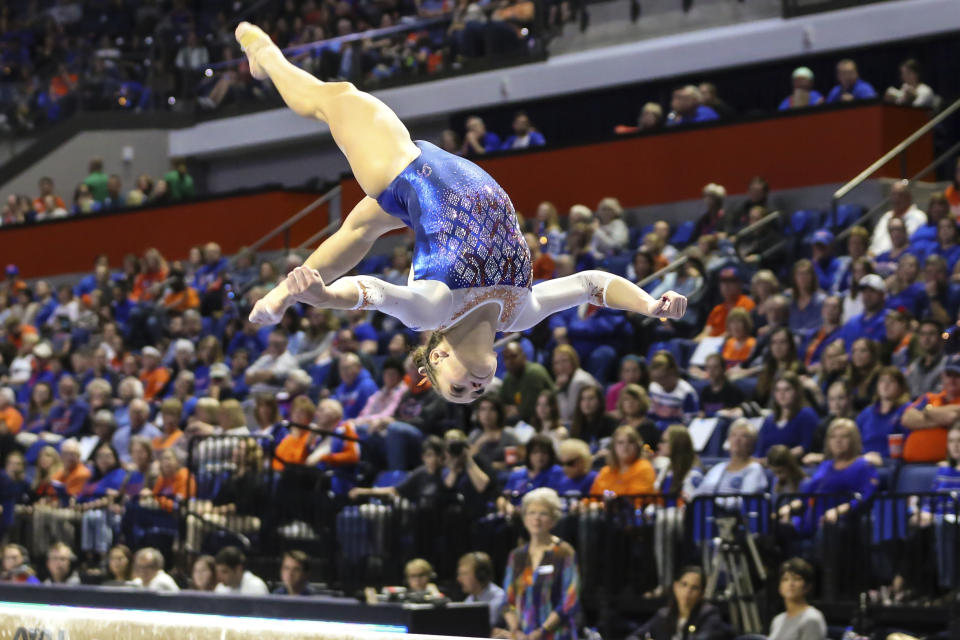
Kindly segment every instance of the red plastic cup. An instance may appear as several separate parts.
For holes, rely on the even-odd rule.
[[[504,448],[505,460],[506,465],[515,465],[519,463],[518,448],[515,446],[508,446]]]
[[[903,452],[904,434],[900,433],[892,433],[888,435],[888,445],[890,458],[895,459],[901,459]]]

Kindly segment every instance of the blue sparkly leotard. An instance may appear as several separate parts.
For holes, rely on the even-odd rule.
[[[534,326],[551,313],[588,302],[605,306],[607,285],[619,277],[605,272],[589,271],[532,286],[531,256],[509,197],[493,178],[472,162],[452,155],[425,141],[415,142],[422,154],[407,166],[377,199],[381,208],[410,227],[415,233],[415,248],[408,285],[399,287],[372,276],[344,276],[357,287],[357,309],[376,309],[400,319],[406,326],[418,330],[445,330],[476,309],[490,302],[500,305],[497,331],[521,330]]]
[[[415,246],[412,264],[413,280],[429,279],[443,282],[452,290],[466,288],[504,286],[530,288],[532,279],[531,257],[510,198],[493,178],[474,163],[449,153],[428,142],[415,141],[422,153],[397,176],[377,200],[383,210],[401,220],[415,232]]]

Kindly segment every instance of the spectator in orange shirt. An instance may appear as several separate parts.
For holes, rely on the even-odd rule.
[[[0,438],[7,436],[15,436],[21,429],[23,422],[23,416],[15,406],[15,395],[12,389],[8,388],[4,388],[0,390]]]
[[[162,424],[161,428],[162,434],[152,439],[153,451],[159,455],[163,451],[174,446],[182,450],[184,449],[183,431],[179,428],[183,406],[180,400],[176,398],[167,398],[162,402],[160,410]]]
[[[152,490],[145,488],[141,491],[141,506],[155,506],[165,511],[172,511],[176,503],[196,494],[196,484],[188,469],[183,465],[180,455],[176,449],[171,448],[163,451],[160,455],[159,462],[160,474]]]
[[[85,465],[81,464],[80,445],[75,439],[68,439],[61,444],[60,455],[63,466],[61,470],[53,476],[53,480],[63,484],[68,495],[75,497],[79,495],[92,474],[91,470]]]
[[[950,206],[951,214],[956,218],[960,218],[960,158],[958,158],[955,169],[955,173],[952,181],[945,191],[944,195]]]
[[[947,430],[960,418],[960,354],[955,354],[948,359],[941,375],[942,392],[927,392],[913,403],[905,410],[900,422],[908,431],[903,452],[904,462],[936,463],[946,457]]]
[[[183,312],[189,309],[198,309],[200,306],[200,299],[197,290],[187,285],[184,273],[182,269],[176,268],[170,272],[169,283],[169,290],[162,300],[162,306],[169,311]]]
[[[553,277],[555,269],[555,261],[550,255],[542,251],[539,239],[535,234],[527,232],[524,236],[531,253],[533,281],[547,280]]]
[[[22,323],[17,314],[11,314],[5,322],[5,341],[20,350],[23,345],[23,337],[26,335],[38,336],[37,329],[31,325]]]
[[[40,193],[38,197],[34,199],[32,205],[35,212],[39,214],[46,213],[46,201],[49,196],[52,196],[56,207],[65,209],[66,205],[63,199],[54,192],[54,182],[52,178],[44,176],[40,179],[38,184]]]
[[[144,386],[144,399],[148,401],[153,401],[162,392],[169,382],[171,376],[169,370],[164,367],[160,366],[161,354],[154,346],[148,346],[143,349],[141,353],[143,365],[139,377]]]
[[[290,433],[277,445],[272,462],[273,469],[279,471],[284,469],[285,464],[301,465],[306,461],[310,444],[313,438],[313,433],[308,429],[297,426],[309,424],[317,409],[313,402],[306,396],[299,396],[293,400],[290,412],[291,418],[291,424]]]
[[[754,301],[742,293],[742,286],[735,268],[729,267],[720,270],[720,289],[722,301],[710,311],[705,328],[697,338],[699,340],[708,337],[717,337],[723,335],[726,327],[727,316],[732,309],[741,308],[748,312],[752,311],[755,307]]]
[[[728,368],[742,364],[748,359],[756,344],[756,338],[752,337],[753,329],[753,323],[749,312],[741,307],[736,307],[728,312],[726,325],[728,336],[722,348],[722,353],[726,367]]]
[[[137,275],[129,298],[135,302],[147,302],[157,299],[163,291],[163,287],[168,274],[168,268],[165,260],[158,250],[154,248],[150,248],[145,252],[143,261],[144,265],[143,270]]]
[[[590,492],[592,496],[609,492],[615,495],[638,495],[654,493],[655,472],[651,463],[643,456],[644,444],[636,429],[628,425],[624,425],[617,428],[611,440],[608,455],[609,464],[601,469],[594,482]]]

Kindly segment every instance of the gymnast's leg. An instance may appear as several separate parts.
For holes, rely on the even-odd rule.
[[[252,74],[256,77],[269,76],[288,106],[299,115],[319,119],[327,124],[335,141],[348,160],[355,177],[366,194],[375,199],[409,163],[418,157],[419,149],[414,145],[406,128],[393,111],[372,95],[359,91],[349,82],[323,82],[289,62],[268,36],[256,26],[243,22],[237,27],[236,36],[248,57]]]

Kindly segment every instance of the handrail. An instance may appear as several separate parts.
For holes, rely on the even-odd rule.
[[[339,195],[341,190],[341,186],[337,185],[314,201],[279,225],[248,247],[252,251],[256,251],[267,242],[279,234],[288,230],[295,224],[319,207],[328,202],[334,197]]]
[[[845,184],[833,194],[832,202],[835,214],[837,202],[862,183],[896,156],[900,154],[915,142],[960,108],[960,99],[958,99],[923,126],[898,144],[854,178]]]
[[[337,219],[332,221],[325,227],[310,237],[299,244],[296,248],[299,249],[303,249],[314,246],[318,240],[324,237],[337,228],[338,228],[341,222]]]
[[[772,223],[778,220],[782,217],[782,213],[779,211],[775,211],[770,213],[760,220],[747,226],[738,232],[733,240],[736,242],[749,235],[752,235],[755,231]]]
[[[960,150],[960,140],[952,146],[919,172],[907,180],[908,187],[925,175],[936,169],[946,161],[953,158],[956,153]],[[846,229],[836,235],[835,242],[840,242],[848,236],[854,226],[861,225],[875,216],[886,207],[892,197],[888,194],[884,199],[865,213]]]
[[[649,284],[659,279],[662,275],[674,270],[679,267],[685,265],[688,261],[688,256],[684,255],[657,271],[651,274],[636,284],[641,288],[645,288]]]

